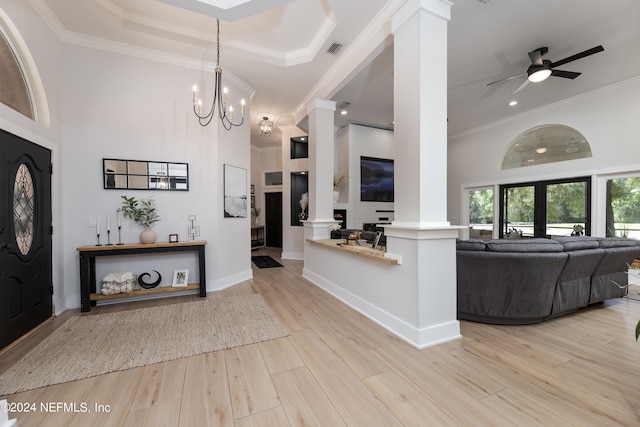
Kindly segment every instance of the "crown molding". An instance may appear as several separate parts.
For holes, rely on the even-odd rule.
[[[167,64],[195,70],[213,70],[216,64],[210,61],[203,61],[195,58],[172,54],[153,49],[140,47],[125,43],[77,33],[65,29],[50,8],[41,0],[29,0],[37,11],[61,42],[78,46],[105,51]],[[228,69],[223,67],[224,76],[231,84],[252,97],[255,93],[255,89]]]
[[[391,0],[385,6],[372,20],[362,33],[344,51],[333,66],[323,76],[292,112],[295,123],[301,123],[306,115],[306,107],[314,98],[329,99],[355,75],[374,59],[387,46],[392,43],[390,27],[390,20],[407,0]]]

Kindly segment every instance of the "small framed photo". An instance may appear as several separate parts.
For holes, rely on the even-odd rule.
[[[250,192],[252,195],[255,194],[255,186],[256,185],[252,184],[250,186]]]
[[[172,287],[186,287],[188,284],[188,280],[189,270],[187,269],[180,269],[178,270],[174,270],[172,285]]]
[[[255,208],[255,204],[256,200],[254,195],[251,195],[251,208]]]
[[[172,243],[177,243],[179,241],[178,238],[178,234],[170,234],[169,237],[169,242]]]

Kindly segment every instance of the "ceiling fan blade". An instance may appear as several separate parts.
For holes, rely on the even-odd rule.
[[[582,73],[560,70],[554,70],[556,69],[552,70],[551,76],[566,78],[570,79],[574,79],[580,75]]]
[[[505,81],[517,78],[526,76],[528,74],[526,73],[520,73],[522,74],[515,75],[497,80],[487,84],[487,86],[488,86]]]
[[[518,93],[524,89],[529,83],[529,80],[527,79],[511,94],[514,95]]]
[[[551,64],[551,69],[565,64],[591,55],[597,53],[604,51],[603,45],[600,45],[595,47],[576,54],[563,59],[558,61]]]

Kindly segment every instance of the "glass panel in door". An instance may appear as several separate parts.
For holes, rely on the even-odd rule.
[[[630,177],[628,178],[619,178],[607,180],[606,195],[606,236],[611,237],[616,236],[640,239],[640,177]]]
[[[493,228],[493,189],[469,190],[469,220],[470,232],[469,237],[473,239],[483,239],[487,240],[492,238]]]
[[[587,227],[586,221],[587,195],[587,183],[583,181],[576,182],[554,183],[546,185],[546,235],[552,238],[558,236],[571,236],[584,235]]]
[[[525,186],[512,186],[504,189],[503,212],[503,223],[502,237],[507,238],[530,237],[534,237],[535,201],[535,185],[527,185]]]

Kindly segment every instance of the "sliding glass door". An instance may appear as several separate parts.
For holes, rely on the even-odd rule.
[[[587,177],[562,180],[542,181],[532,183],[501,185],[500,237],[547,237],[577,235],[590,235],[591,228],[590,219],[590,211],[591,179]]]

